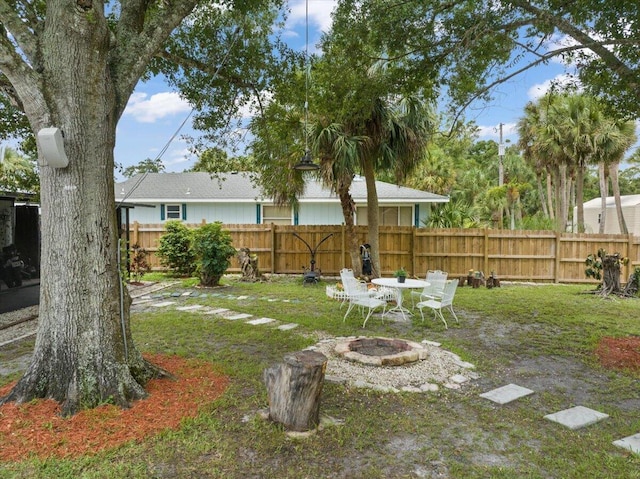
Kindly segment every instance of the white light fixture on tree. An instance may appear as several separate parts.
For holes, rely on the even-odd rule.
[[[309,79],[310,71],[308,59],[309,28],[308,11],[308,0],[306,0],[305,32],[305,93],[304,116],[304,126],[305,152],[303,158],[293,168],[300,171],[311,171],[319,169],[319,165],[313,162],[310,151],[308,147],[308,131],[307,127],[308,123],[308,101]]]
[[[69,163],[64,147],[64,138],[61,130],[54,127],[41,129],[37,134],[37,141],[40,147],[41,152],[44,158],[45,165],[56,168],[65,168]]]

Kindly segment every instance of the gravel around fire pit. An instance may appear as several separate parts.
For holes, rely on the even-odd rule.
[[[436,391],[442,386],[453,389],[458,389],[466,382],[479,377],[472,364],[464,361],[457,355],[440,347],[434,343],[426,341],[422,342],[422,346],[426,349],[426,359],[408,363],[398,366],[373,366],[350,361],[341,357],[335,350],[337,344],[358,338],[334,338],[321,340],[313,349],[324,354],[328,359],[326,374],[326,381],[333,382],[347,383],[355,387],[366,387],[382,391],[393,392],[405,391],[410,392],[419,392]]]

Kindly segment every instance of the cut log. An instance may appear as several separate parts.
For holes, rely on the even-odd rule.
[[[319,424],[319,418],[320,398],[322,390],[327,362],[327,357],[320,353],[313,351],[299,351],[284,356],[284,361],[264,370],[264,380],[267,388],[269,404],[269,418],[273,421],[284,425],[287,430],[302,432],[316,428]]]

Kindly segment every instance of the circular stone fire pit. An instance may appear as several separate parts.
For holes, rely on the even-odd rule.
[[[336,354],[348,360],[364,364],[378,366],[398,366],[406,363],[410,363],[426,359],[429,355],[427,350],[421,344],[406,340],[386,338],[364,338],[350,339],[338,342],[335,347]]]

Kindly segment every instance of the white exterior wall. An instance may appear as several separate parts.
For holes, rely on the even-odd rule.
[[[344,223],[344,219],[341,207],[339,203],[314,204],[304,203],[300,203],[298,211],[298,225],[339,225]]]
[[[219,221],[228,224],[256,224],[256,204],[250,203],[187,203],[187,223],[200,223],[203,219],[208,223]],[[154,208],[138,206],[130,210],[130,220],[132,224],[135,221],[142,224],[158,224],[164,222],[161,219],[161,209],[160,204],[156,204]],[[169,202],[168,204],[183,204],[176,202]]]
[[[640,205],[636,206],[628,206],[621,208],[627,225],[628,232],[640,237]],[[586,233],[599,233],[599,216],[601,212],[600,206],[597,208],[584,208],[585,230]],[[607,206],[605,229],[604,234],[621,234],[620,230],[615,206]],[[578,210],[574,207],[574,219]]]
[[[187,223],[200,223],[203,219],[208,223],[219,221],[226,224],[255,224],[257,217],[256,211],[257,207],[256,204],[248,203],[200,203],[196,204],[187,204]]]
[[[256,224],[257,216],[257,203],[233,203],[187,203],[187,210],[186,223],[199,223],[204,220],[208,223],[219,221],[225,224]],[[314,203],[300,203],[298,213],[298,225],[340,225],[344,223],[341,206],[336,202],[322,204]],[[154,207],[136,206],[130,210],[130,223],[136,222],[143,224],[162,224],[160,203]],[[419,208],[420,227],[429,215],[429,205],[421,204]],[[183,204],[178,202],[168,202],[164,204]],[[415,213],[412,213],[412,224]],[[403,204],[399,206],[412,206]]]

